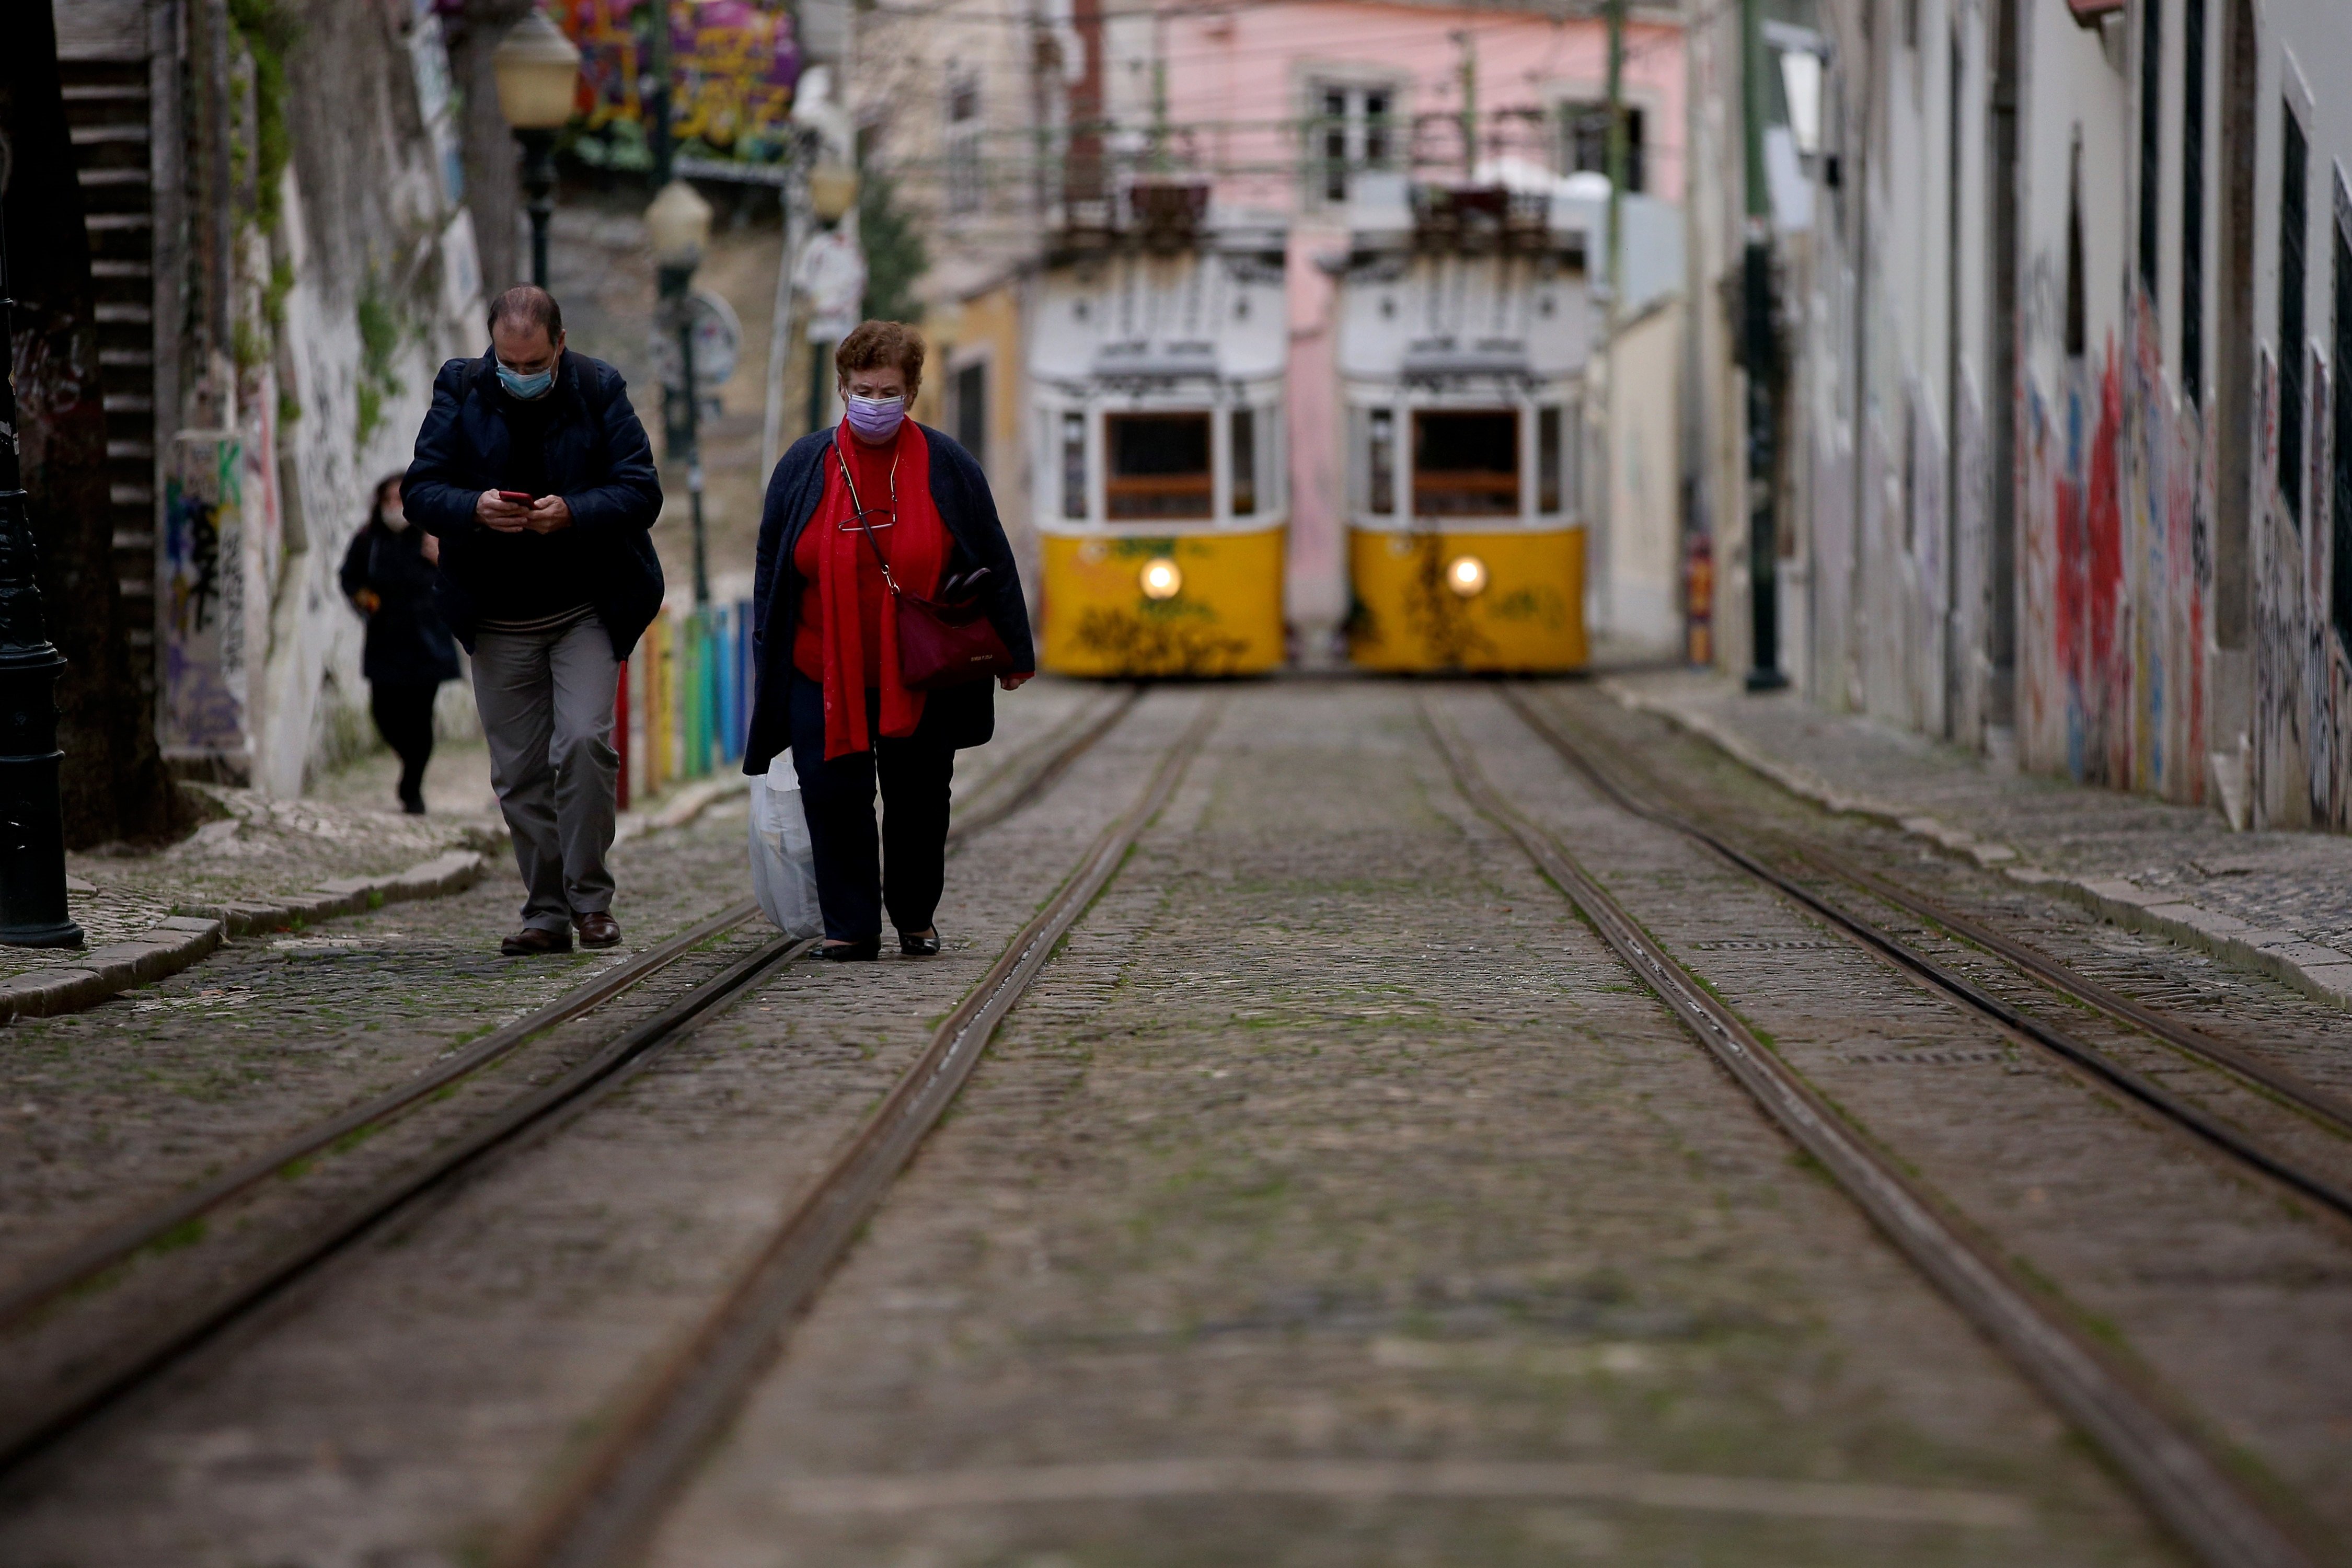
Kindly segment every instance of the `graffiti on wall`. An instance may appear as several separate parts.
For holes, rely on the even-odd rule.
[[[682,155],[756,164],[783,158],[791,144],[790,114],[802,65],[791,6],[770,0],[669,0],[671,132]],[[564,0],[551,9],[582,52],[579,116],[569,150],[584,162],[628,170],[650,168],[641,84],[649,60],[652,20],[636,0]]]
[[[244,448],[234,436],[197,434],[182,439],[167,482],[162,585],[165,606],[161,722],[166,751],[238,753],[247,750],[244,584]]]

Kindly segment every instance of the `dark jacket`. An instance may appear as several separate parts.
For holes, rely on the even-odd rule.
[[[662,496],[647,437],[626,395],[625,379],[610,365],[567,349],[561,357],[542,450],[549,492],[563,496],[589,559],[592,603],[609,635],[616,658],[625,658],[661,606],[664,590],[662,569],[647,533],[660,510]],[[474,513],[481,492],[504,487],[510,441],[493,355],[448,362],[442,367],[402,490],[404,512],[443,540],[436,600],[447,625],[471,652],[480,617],[476,604],[489,585],[485,541],[493,534]]]
[[[423,531],[414,525],[398,532],[373,521],[355,536],[341,564],[339,582],[345,596],[355,601],[362,590],[372,590],[379,599],[378,607],[367,617],[362,673],[371,683],[388,686],[435,684],[457,678],[458,667],[450,633],[432,598],[437,569],[422,557]]]
[[[797,541],[823,498],[828,446],[836,433],[830,429],[802,437],[781,458],[768,486],[757,550],[753,608],[754,668],[758,683],[742,767],[745,773],[764,774],[772,758],[791,746],[788,689],[797,616],[806,581],[792,566]],[[929,447],[929,491],[953,545],[942,574],[988,567],[986,614],[1022,672],[1036,668],[1029,619],[1015,565],[982,468],[971,455],[946,434],[920,426]],[[992,681],[980,680],[929,692],[925,716],[958,748],[984,744],[993,733]]]

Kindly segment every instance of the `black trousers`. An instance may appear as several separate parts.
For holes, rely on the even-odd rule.
[[[879,936],[885,908],[898,931],[922,931],[931,928],[942,888],[954,747],[937,733],[929,708],[913,735],[899,739],[879,738],[879,692],[867,691],[869,733],[877,737],[875,750],[825,760],[822,684],[793,671],[789,689],[793,756],[813,839],[814,868],[826,937],[839,941],[863,941]],[[878,841],[874,807],[877,781],[884,810]]]
[[[398,794],[404,803],[421,802],[422,779],[435,745],[433,710],[438,683],[395,683],[378,681],[371,685],[371,711],[383,741],[400,758],[403,763]]]

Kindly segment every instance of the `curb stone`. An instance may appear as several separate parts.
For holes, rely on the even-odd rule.
[[[0,1021],[80,1011],[135,985],[151,983],[187,969],[217,949],[226,938],[287,928],[315,920],[363,911],[391,902],[443,896],[471,887],[486,869],[486,858],[475,851],[452,851],[389,877],[341,879],[323,884],[310,894],[273,902],[244,901],[175,907],[173,915],[133,938],[91,949],[72,967],[32,971],[0,981]]]
[[[1833,812],[1873,818],[2017,880],[2063,895],[2111,923],[2205,952],[2224,963],[2274,978],[2326,1005],[2352,1010],[2352,953],[2210,910],[2170,893],[2147,891],[2126,879],[2089,877],[2050,871],[2022,861],[2012,847],[1977,839],[1967,832],[1884,801],[1840,791],[1807,769],[1772,758],[1711,717],[1633,689],[1614,679],[1603,679],[1598,687],[1623,708],[1656,715],[1713,745],[1744,766],[1790,792]]]
[[[486,873],[489,861],[478,850],[454,850],[389,876],[334,879],[308,892],[275,900],[239,900],[174,906],[173,915],[135,937],[90,950],[72,967],[34,971],[0,980],[0,1024],[19,1017],[49,1016],[85,1009],[135,985],[148,984],[192,967],[230,938],[285,930],[323,920],[361,913],[391,903],[447,896],[472,887]],[[713,805],[748,786],[748,777],[734,773],[698,783],[652,814],[630,814],[614,841],[687,825]]]

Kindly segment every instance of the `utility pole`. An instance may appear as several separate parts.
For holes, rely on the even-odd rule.
[[[1461,120],[1463,141],[1464,177],[1465,181],[1475,180],[1477,148],[1477,66],[1473,35],[1466,28],[1454,31],[1452,36],[1461,50],[1462,56],[1459,70],[1462,100]]]
[[[1614,356],[1622,321],[1624,289],[1622,196],[1627,182],[1629,152],[1623,86],[1625,0],[1607,0],[1607,113],[1605,166],[1610,187],[1606,208],[1607,245],[1605,258],[1607,290],[1603,307],[1603,353],[1601,358],[1601,437],[1595,511],[1599,524],[1601,572],[1588,574],[1588,581],[1609,584],[1614,542],[1613,482],[1617,367]]]
[[[1763,144],[1767,58],[1761,37],[1761,0],[1740,0],[1744,152],[1745,245],[1743,262],[1743,368],[1746,379],[1752,660],[1745,683],[1750,692],[1785,688],[1788,679],[1780,668],[1777,590],[1776,428],[1778,372],[1770,271],[1770,210]]]
[[[84,933],[68,914],[59,777],[63,753],[57,744],[56,680],[67,663],[47,636],[36,569],[36,546],[21,477],[13,375],[0,375],[0,807],[10,830],[0,841],[0,944],[34,947],[81,947]],[[0,343],[13,344],[13,302],[9,296],[5,222],[0,222]]]

